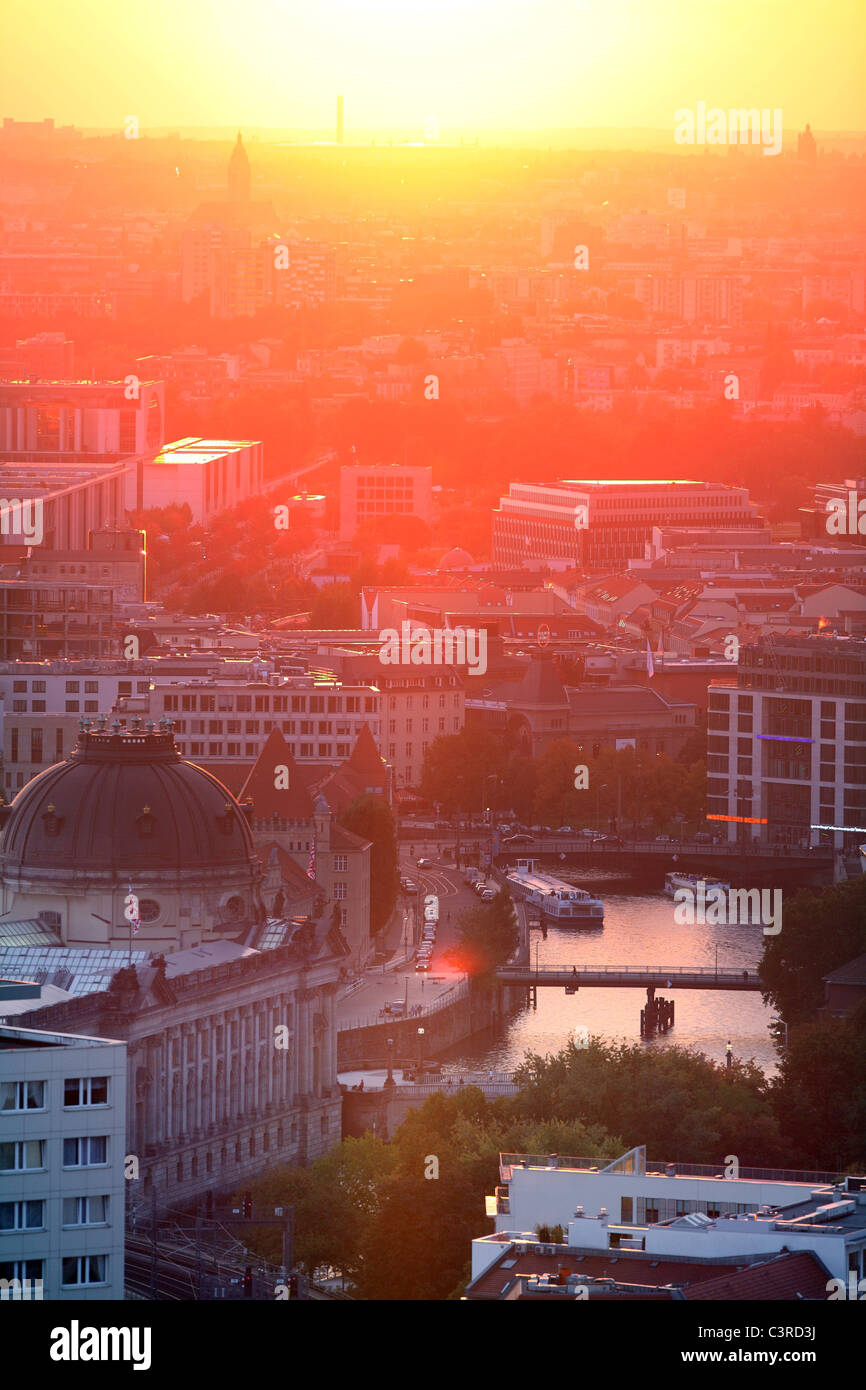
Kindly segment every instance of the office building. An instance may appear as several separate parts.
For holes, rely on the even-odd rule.
[[[533,566],[542,560],[557,567],[616,573],[626,568],[629,560],[641,558],[655,526],[664,525],[710,528],[748,528],[759,525],[747,489],[697,481],[604,480],[596,481],[565,480],[554,484],[513,483],[493,514],[493,564],[504,567]]]
[[[432,518],[432,471],[431,467],[400,465],[381,464],[344,466],[340,470],[340,539],[351,540],[359,528],[367,521],[396,516],[415,517],[429,525]]]
[[[740,647],[736,676],[709,685],[707,817],[731,841],[757,839],[800,845],[832,844],[837,850],[862,844],[866,830],[866,644],[862,639],[815,636],[779,638]]]

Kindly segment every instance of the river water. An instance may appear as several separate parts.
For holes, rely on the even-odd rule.
[[[568,997],[561,988],[539,988],[537,1008],[528,1003],[513,1014],[502,1032],[478,1034],[442,1058],[445,1071],[463,1067],[511,1070],[528,1052],[553,1054],[566,1044],[576,1027],[585,1026],[589,1033],[657,1048],[676,1044],[693,1046],[715,1061],[724,1062],[726,1041],[731,1040],[735,1057],[754,1060],[769,1075],[776,1070],[777,1055],[768,1027],[773,1009],[764,1005],[760,993],[663,989],[656,992],[675,1001],[675,1025],[667,1034],[640,1040],[640,1011],[645,1002],[645,989],[582,988]],[[764,937],[760,925],[678,925],[674,920],[674,900],[655,888],[599,873],[574,880],[604,898],[605,918],[602,928],[559,928],[549,923],[546,941],[536,929],[531,932],[531,965],[544,964],[630,966],[707,966],[756,968],[762,954]]]

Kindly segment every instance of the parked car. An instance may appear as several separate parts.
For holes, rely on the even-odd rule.
[[[404,893],[409,896],[413,896],[418,895],[419,891],[418,886],[411,880],[405,879],[401,881],[401,886]]]
[[[589,828],[582,828],[578,833],[583,837],[593,839],[598,837],[598,833],[595,829]]]
[[[557,833],[562,834],[566,834],[570,835],[575,833],[573,829],[570,825],[564,825],[559,827]]]

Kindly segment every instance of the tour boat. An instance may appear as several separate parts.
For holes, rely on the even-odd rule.
[[[560,925],[579,924],[602,924],[604,917],[604,905],[601,899],[574,885],[549,875],[537,871],[533,860],[518,859],[516,867],[507,871],[506,878],[510,886],[518,892],[527,903],[538,908],[544,917]]]
[[[720,890],[727,895],[730,891],[730,884],[703,877],[699,875],[673,871],[666,874],[665,879],[665,893],[669,896],[674,897],[678,889],[687,889],[697,893],[698,883],[703,882],[705,886],[705,893],[715,890]]]

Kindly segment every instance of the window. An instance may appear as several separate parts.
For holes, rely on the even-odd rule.
[[[341,901],[346,899],[347,893],[347,884],[343,881],[338,881],[334,883],[334,897],[335,901]]]
[[[63,1203],[63,1226],[83,1226],[108,1224],[109,1196],[104,1196],[80,1196],[64,1198]]]
[[[343,873],[347,872],[348,866],[348,856],[341,854],[335,854],[333,867],[335,872],[339,873]]]
[[[65,712],[70,713],[79,713],[79,700],[65,700]]]
[[[83,1255],[62,1259],[62,1284],[67,1287],[105,1283],[107,1279],[108,1256],[104,1255]]]
[[[40,1200],[26,1200],[0,1203],[0,1232],[21,1231],[39,1229],[44,1228],[44,1203]]]
[[[88,1136],[77,1138],[68,1138],[63,1140],[63,1167],[78,1167],[97,1166],[107,1163],[107,1136]]]
[[[41,1281],[43,1277],[43,1260],[23,1260],[0,1262],[0,1279],[12,1284],[16,1281],[24,1286],[21,1291],[24,1297],[30,1297],[31,1284],[26,1281]],[[5,1301],[16,1296],[13,1290],[5,1288],[0,1295],[0,1300]]]
[[[108,1077],[102,1076],[83,1078],[66,1078],[64,1086],[64,1106],[69,1107],[96,1105],[104,1105],[108,1103]]]
[[[65,684],[65,689],[67,694],[78,693],[80,689],[80,682],[77,680],[67,680]]]
[[[45,1109],[45,1081],[9,1081],[0,1083],[0,1112]]]
[[[99,690],[98,681],[94,680],[86,680],[84,683],[84,694],[97,694],[98,696]],[[34,690],[36,687],[34,682],[34,684]]]
[[[8,1172],[37,1170],[44,1168],[44,1140],[25,1140],[23,1141],[0,1142],[0,1171]]]

